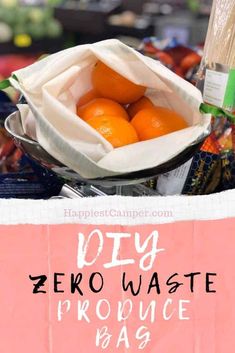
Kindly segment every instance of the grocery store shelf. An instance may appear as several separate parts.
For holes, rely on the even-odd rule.
[[[32,54],[47,53],[53,53],[59,50],[63,49],[64,41],[64,37],[59,37],[61,38],[50,39],[46,38],[41,40],[35,41],[29,46],[27,47],[16,47],[13,42],[1,43],[0,48],[0,55],[15,54],[29,54],[34,53]]]
[[[104,6],[94,3],[89,4],[85,7],[81,7],[78,2],[71,1],[65,3],[64,6],[57,7],[55,10],[55,18],[59,20],[63,26],[64,30],[77,32],[85,34],[92,34],[96,35],[103,34],[105,30],[105,26],[108,16],[110,15],[119,9],[122,1],[110,1],[110,3],[106,2]]]

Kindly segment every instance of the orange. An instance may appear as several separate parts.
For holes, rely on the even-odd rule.
[[[129,104],[134,102],[141,98],[145,94],[146,88],[140,85],[136,85],[113,70],[100,61],[99,60],[94,68],[92,74],[92,81],[94,89],[103,97],[111,99],[121,104]]]
[[[131,123],[136,130],[140,140],[142,141],[151,139],[165,135],[173,132],[179,130],[186,128],[188,126],[183,117],[182,117],[177,113],[166,108],[160,107],[152,107],[154,108],[149,108],[141,110],[132,120]]]
[[[137,101],[133,103],[128,106],[127,111],[130,117],[132,118],[141,110],[146,109],[144,108],[149,108],[154,107],[154,105],[150,99],[144,96]]]
[[[92,89],[86,93],[81,97],[80,98],[77,104],[77,108],[78,107],[82,106],[86,104],[92,100],[96,98],[98,98],[101,96],[93,89]]]
[[[174,61],[172,57],[168,54],[166,52],[160,51],[156,53],[156,59],[157,59],[164,65],[169,67],[173,67],[174,65]]]
[[[107,141],[111,143],[114,148],[119,147],[138,142],[139,140],[136,132],[133,126],[127,121],[122,118],[114,116],[99,116],[88,119],[87,123],[100,133]]]
[[[183,59],[180,64],[180,67],[183,71],[185,73],[190,69],[200,64],[201,60],[201,56],[196,53],[192,52],[194,53],[189,54],[183,58]]]
[[[129,120],[129,117],[125,109],[119,104],[118,103],[108,99],[102,98],[96,98],[85,105],[81,107],[78,107],[77,111],[77,115],[81,118],[86,121],[90,118],[100,116],[106,115],[111,116],[117,116],[124,119]]]

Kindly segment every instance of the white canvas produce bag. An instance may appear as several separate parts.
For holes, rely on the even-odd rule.
[[[45,58],[26,68],[16,71],[10,80],[12,85],[22,93],[26,99],[30,110],[25,106],[20,106],[24,131],[29,133],[29,126],[35,125],[33,136],[48,153],[65,165],[78,173],[84,178],[94,178],[112,176],[147,169],[158,166],[176,156],[208,133],[210,125],[210,115],[203,115],[198,111],[202,100],[201,92],[193,86],[169,70],[159,62],[144,56],[116,39],[112,39],[92,44],[78,46],[57,53]],[[181,114],[189,124],[188,128],[154,139],[114,149],[103,137],[85,122],[76,115],[76,104],[80,97],[92,88],[91,83],[91,73],[96,61],[100,60],[123,76],[137,84],[147,87],[146,95],[157,105],[167,107]]]

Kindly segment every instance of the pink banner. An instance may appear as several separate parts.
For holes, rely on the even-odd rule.
[[[96,353],[105,351],[109,352],[184,353],[233,353],[235,345],[235,312],[234,301],[235,279],[234,265],[235,253],[235,219],[212,221],[188,221],[169,224],[142,226],[92,226],[75,224],[71,225],[32,225],[0,226],[0,353]]]

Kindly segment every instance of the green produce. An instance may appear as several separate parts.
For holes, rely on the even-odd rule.
[[[39,40],[45,37],[46,35],[46,29],[43,23],[29,23],[26,28],[28,34],[31,35],[32,38],[36,40]]]
[[[24,25],[29,21],[29,12],[28,7],[17,7],[15,10],[15,24],[18,23],[20,23]]]
[[[22,24],[17,24],[14,29],[14,35],[24,34],[26,33],[25,26]]]
[[[9,42],[12,38],[13,34],[11,29],[9,25],[5,23],[1,22],[0,23],[0,43],[2,43]]]
[[[14,24],[16,20],[15,11],[12,9],[10,9],[2,7],[0,9],[0,20],[5,23],[12,27]]]
[[[10,41],[13,37],[24,34],[29,36],[34,40],[40,40],[47,37],[51,38],[55,38],[61,35],[62,31],[61,23],[54,19],[54,11],[49,2],[45,5],[41,7],[31,6],[23,6],[19,0],[0,0],[0,42]]]
[[[6,8],[10,8],[9,9],[14,7],[18,5],[18,0],[0,0],[0,6],[2,6]]]
[[[60,36],[62,33],[62,27],[59,21],[55,20],[51,20],[47,25],[47,33],[48,37],[54,38]]]
[[[32,8],[29,12],[28,16],[31,22],[36,24],[41,23],[43,22],[44,18],[44,13],[43,9],[39,8]]]
[[[48,1],[48,5],[51,6],[56,6],[62,3],[62,0],[46,0]]]

